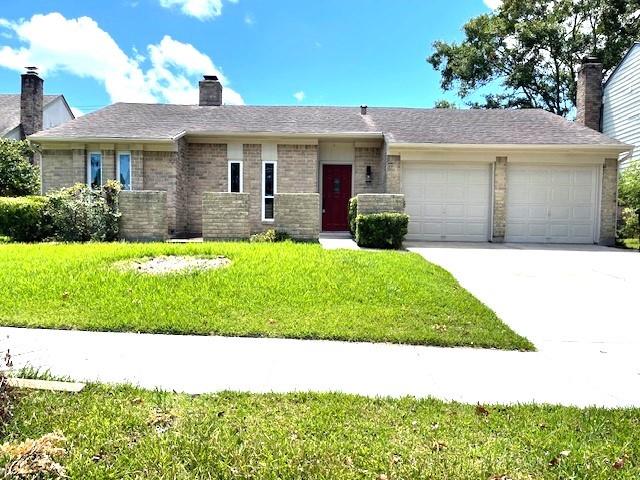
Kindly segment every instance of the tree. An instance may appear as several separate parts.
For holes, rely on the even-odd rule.
[[[35,147],[28,141],[18,141],[6,139],[0,139],[0,196],[22,196],[36,194],[39,192],[40,185],[38,168],[32,165],[30,160],[37,151]]]
[[[456,104],[445,99],[440,99],[442,100],[437,100],[434,105],[434,108],[439,109],[457,109],[457,108]]]
[[[456,90],[461,98],[465,99],[483,87],[501,83],[503,92],[484,96],[484,101],[469,105],[479,108],[541,108],[566,117],[576,104],[576,87],[577,71],[584,56],[595,56],[602,62],[604,74],[611,73],[640,32],[640,0],[505,0],[493,13],[477,16],[464,25],[465,38],[461,43],[437,41],[433,44],[434,52],[426,59],[441,75],[441,85],[444,90]]]

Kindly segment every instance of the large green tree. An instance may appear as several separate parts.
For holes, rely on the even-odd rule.
[[[584,56],[596,56],[603,64],[604,74],[609,73],[619,62],[632,43],[640,38],[640,0],[505,0],[494,12],[474,17],[463,26],[465,39],[461,43],[438,41],[433,44],[434,52],[426,59],[441,75],[441,85],[444,90],[456,90],[461,98],[465,99],[487,85],[501,84],[500,93],[485,95],[483,101],[469,104],[479,108],[541,108],[566,117],[575,105],[577,71]]]
[[[28,141],[18,141],[7,139],[0,139],[0,196],[21,196],[35,194],[39,192],[40,185],[39,174],[39,169],[31,164],[30,160],[37,151],[35,147]]]

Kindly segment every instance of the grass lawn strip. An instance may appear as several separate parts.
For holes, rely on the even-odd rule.
[[[330,339],[452,346],[462,345],[508,349],[532,349],[533,345],[499,320],[493,312],[460,286],[448,272],[425,261],[417,254],[398,252],[327,251],[316,245],[287,243],[281,244],[214,243],[196,244],[114,244],[0,244],[0,290],[4,293],[0,306],[0,324],[13,326],[137,332]],[[124,261],[161,255],[190,255],[198,257],[227,257],[231,264],[219,269],[167,275],[141,275],[135,272],[123,272],[114,267]]]
[[[537,406],[485,407],[412,399],[375,399],[339,394],[282,394],[258,395],[230,393],[196,396],[144,391],[132,388],[90,385],[79,395],[32,391],[19,400],[13,420],[6,426],[3,441],[17,443],[58,431],[64,435],[67,454],[58,459],[71,478],[159,478],[346,479],[492,479],[496,478],[531,479],[587,478],[591,480],[640,478],[640,412],[636,410],[614,410]]]

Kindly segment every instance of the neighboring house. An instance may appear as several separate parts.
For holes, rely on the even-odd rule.
[[[603,92],[602,132],[611,137],[634,146],[633,151],[622,159],[623,165],[640,159],[640,41],[632,46],[618,66],[609,76],[604,85]]]
[[[43,95],[43,80],[36,74],[35,70],[30,69],[27,73],[22,75],[21,94],[0,94],[0,137],[17,140],[21,140],[38,131],[45,130],[59,125],[75,118],[63,95]]]
[[[200,83],[200,105],[172,105],[119,103],[29,137],[42,145],[42,179],[44,192],[80,182],[96,185],[117,177],[130,193],[120,198],[130,207],[131,197],[140,198],[133,223],[144,230],[161,209],[170,236],[240,237],[272,227],[290,229],[292,223],[316,225],[325,231],[347,230],[347,203],[350,196],[362,194],[403,194],[410,219],[409,240],[613,244],[615,236],[617,171],[617,158],[628,146],[586,127],[541,110],[463,110],[391,108],[235,106],[222,105],[222,87],[217,78],[207,76]],[[362,198],[384,210],[401,196],[379,195]],[[593,118],[595,106],[587,101],[583,118]],[[582,88],[594,82],[582,81]]]

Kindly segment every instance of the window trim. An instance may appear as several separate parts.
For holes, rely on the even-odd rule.
[[[123,190],[133,191],[133,159],[131,151],[116,151],[116,181],[120,182],[120,155],[129,155],[129,165],[130,181],[130,185],[128,189],[123,187]]]
[[[243,174],[243,160],[228,160],[228,193],[244,193]],[[231,185],[232,187],[232,181],[231,177],[232,173],[232,164],[237,163],[240,165],[239,177],[240,175],[239,188],[239,192],[232,192]]]
[[[274,223],[275,219],[275,196],[277,193],[277,161],[274,160],[262,161],[262,174],[261,178],[262,192],[261,198],[262,222]],[[266,196],[265,191],[265,170],[266,164],[273,164],[274,169],[273,178],[273,195]],[[265,218],[265,200],[268,198],[273,198],[274,202],[274,218]]]
[[[91,162],[91,157],[94,155],[100,155],[100,174],[99,185],[102,186],[103,184],[103,171],[104,165],[102,151],[91,151],[87,153],[86,166],[86,179],[87,177],[86,183],[89,188],[92,188],[91,179],[92,181]]]

